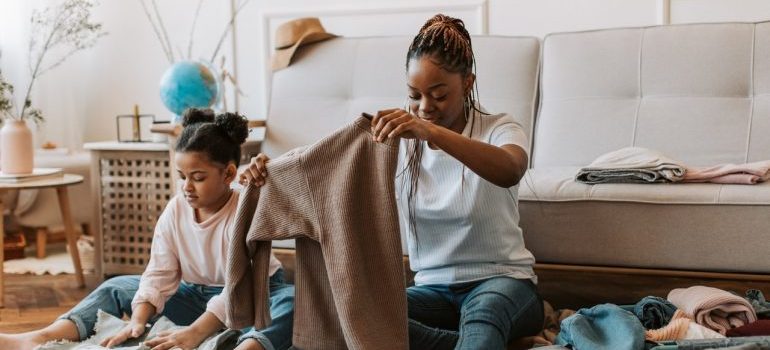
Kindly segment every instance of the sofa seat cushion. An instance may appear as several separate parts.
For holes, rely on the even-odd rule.
[[[628,267],[750,273],[766,273],[770,262],[770,240],[762,239],[762,233],[770,231],[770,220],[766,220],[770,201],[770,183],[751,185],[689,184],[609,184],[587,185],[573,181],[578,167],[530,169],[520,185],[520,222],[527,247],[534,255],[538,263],[570,264],[597,266]]]
[[[545,201],[549,202],[594,201],[625,202],[663,204],[703,204],[726,205],[770,205],[770,182],[753,185],[698,183],[640,184],[605,184],[589,185],[575,181],[575,177],[580,167],[565,167],[530,168],[520,185],[519,195],[520,201]]]

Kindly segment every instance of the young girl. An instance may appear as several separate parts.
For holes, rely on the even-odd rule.
[[[411,269],[416,271],[415,286],[407,289],[410,345],[412,349],[505,349],[510,340],[539,333],[543,321],[542,302],[535,287],[536,277],[532,268],[534,257],[525,247],[519,223],[517,192],[519,183],[527,168],[527,138],[520,126],[505,114],[489,115],[476,102],[474,91],[474,58],[470,36],[461,20],[437,14],[426,23],[414,38],[407,55],[408,108],[379,111],[372,122],[374,138],[379,141],[394,137],[402,137],[397,184],[399,216],[407,240]]]
[[[44,329],[16,335],[0,335],[0,349],[30,349],[47,341],[61,339],[81,341],[93,335],[98,309],[118,317],[130,315],[129,323],[114,336],[100,344],[109,347],[119,345],[128,339],[138,337],[145,332],[145,324],[163,315],[178,325],[190,325],[177,331],[162,333],[157,337],[144,343],[153,349],[162,350],[174,348],[193,349],[208,337],[224,327],[225,311],[224,300],[219,296],[225,282],[224,267],[239,194],[230,187],[235,178],[240,155],[240,146],[248,135],[247,120],[240,115],[227,113],[215,117],[211,110],[189,109],[184,118],[184,128],[176,146],[175,165],[183,184],[180,193],[171,199],[157,222],[152,244],[150,260],[142,276],[119,276],[106,281],[71,310]],[[255,349],[287,349],[291,345],[294,287],[284,282],[280,262],[271,256],[270,294],[272,325],[262,330],[248,330],[239,340],[238,350]]]

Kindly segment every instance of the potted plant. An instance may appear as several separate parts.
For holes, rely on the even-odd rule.
[[[58,5],[47,7],[41,11],[33,10],[31,17],[29,52],[29,82],[20,105],[15,103],[13,85],[8,82],[0,71],[0,120],[3,124],[0,134],[0,171],[7,174],[27,174],[32,172],[34,148],[32,142],[32,134],[27,125],[27,121],[32,121],[38,125],[44,121],[42,112],[33,106],[30,95],[36,81],[40,76],[62,64],[69,57],[79,51],[92,47],[100,37],[106,34],[102,29],[102,24],[91,22],[90,11],[96,4],[95,0],[65,0]],[[59,55],[48,55],[54,51]]]

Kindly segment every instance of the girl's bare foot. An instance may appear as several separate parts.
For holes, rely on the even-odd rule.
[[[20,334],[0,334],[0,349],[10,349],[27,350],[31,350],[37,346],[43,344],[45,341],[31,333],[24,333]]]

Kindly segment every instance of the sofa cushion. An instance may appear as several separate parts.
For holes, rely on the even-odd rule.
[[[770,140],[762,136],[770,133],[770,22],[756,23],[721,23],[676,25],[551,34],[544,39],[541,90],[541,98],[533,146],[533,167],[568,166],[585,166],[601,154],[629,146],[638,146],[658,150],[691,166],[706,166],[724,163],[742,163],[770,158]]]

